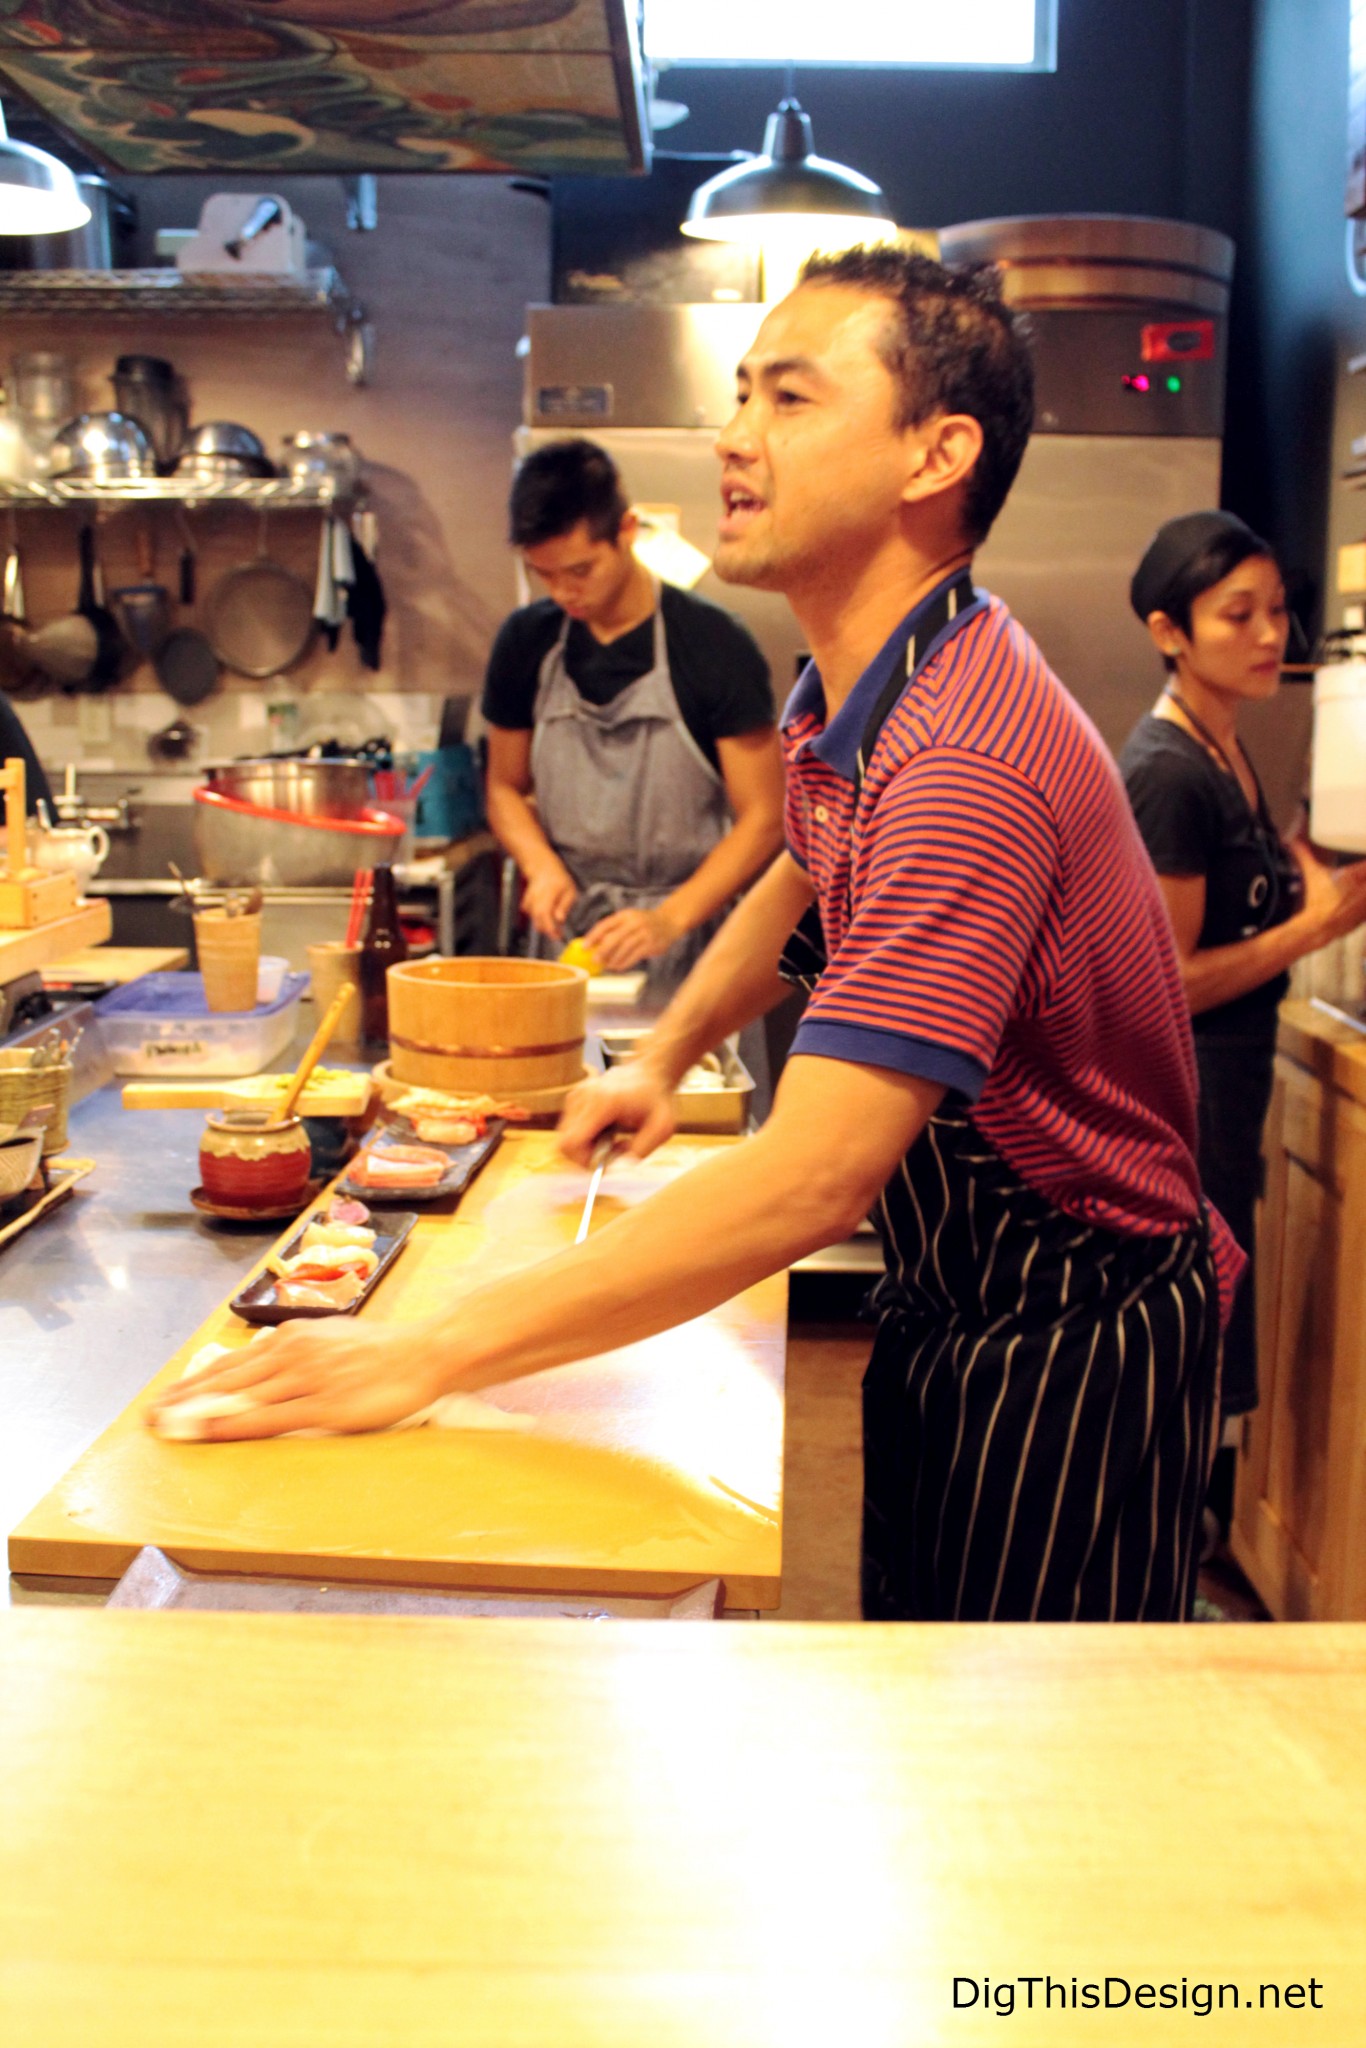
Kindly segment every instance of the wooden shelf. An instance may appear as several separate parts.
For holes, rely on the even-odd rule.
[[[103,900],[84,900],[68,915],[31,928],[0,930],[0,985],[6,984],[86,947],[97,945],[109,937],[112,927],[110,904]]]

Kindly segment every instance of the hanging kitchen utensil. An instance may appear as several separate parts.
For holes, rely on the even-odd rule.
[[[150,523],[144,522],[139,528],[137,537],[139,572],[143,580],[136,584],[120,587],[110,593],[110,605],[130,647],[141,660],[152,660],[171,627],[171,600],[168,591],[155,580],[155,545]]]
[[[313,632],[313,596],[300,576],[268,556],[265,510],[261,514],[257,558],[229,571],[212,589],[205,605],[205,631],[220,661],[235,672],[253,679],[269,678],[291,667],[306,650]]]
[[[46,684],[56,683],[66,689],[78,688],[86,682],[94,666],[99,650],[99,639],[93,623],[81,613],[73,613],[59,618],[29,632],[23,637],[22,654],[25,665],[35,678],[41,677]]]
[[[75,614],[87,620],[96,635],[95,655],[83,683],[74,680],[67,688],[85,688],[93,692],[102,691],[117,681],[123,664],[125,645],[117,620],[105,604],[99,579],[94,527],[88,522],[81,527],[79,538],[80,580]]]
[[[3,573],[3,597],[0,608],[5,619],[19,626],[27,624],[26,601],[19,548],[17,517],[12,510],[9,515],[9,543]]]
[[[347,608],[360,660],[365,669],[376,670],[380,668],[383,629],[387,605],[382,583],[371,558],[353,533],[352,550],[354,576],[347,600]]]
[[[341,618],[334,571],[335,555],[332,532],[333,520],[329,514],[320,523],[317,568],[312,608],[313,621],[323,634],[331,651],[335,651],[338,641]]]
[[[205,700],[219,686],[221,663],[208,638],[192,618],[190,622],[179,624],[165,637],[157,651],[154,664],[161,686],[178,705],[189,709]],[[179,565],[179,598],[181,606],[193,609],[196,595],[196,553],[192,534],[183,513],[176,511],[183,542]],[[166,733],[174,733],[181,721],[174,721]],[[188,747],[173,757],[182,758]]]

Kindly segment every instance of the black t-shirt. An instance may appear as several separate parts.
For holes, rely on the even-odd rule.
[[[685,725],[714,768],[719,765],[716,741],[754,731],[776,723],[767,662],[748,630],[728,612],[675,586],[662,584],[661,611],[673,687]],[[510,730],[531,730],[542,662],[559,637],[565,614],[548,598],[514,612],[501,626],[489,658],[482,700],[483,715],[490,724]],[[654,616],[607,645],[598,642],[583,621],[571,622],[564,652],[568,674],[586,702],[604,706],[652,667],[654,655]]]
[[[1198,944],[1204,950],[1250,938],[1285,921],[1300,906],[1302,886],[1297,865],[1269,817],[1259,785],[1257,814],[1252,811],[1237,780],[1211,757],[1202,744],[1173,721],[1145,715],[1127,741],[1118,762],[1139,829],[1159,875],[1205,878],[1205,913]],[[1197,1035],[1263,1038],[1274,1030],[1274,1014],[1290,982],[1282,972],[1250,991],[1191,1019]]]
[[[38,801],[43,799],[51,811],[52,799],[49,784],[22,723],[4,694],[0,691],[0,763],[9,758],[22,757],[26,767],[26,809],[29,815],[36,815]]]

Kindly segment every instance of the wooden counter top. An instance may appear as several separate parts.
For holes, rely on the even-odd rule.
[[[1366,1033],[1306,1000],[1291,1000],[1284,1002],[1279,1012],[1278,1050],[1316,1074],[1322,1080],[1362,1103],[1366,1103]]]
[[[719,1576],[731,1608],[776,1607],[780,1593],[783,1388],[787,1281],[775,1277],[702,1318],[636,1346],[490,1390],[493,1403],[536,1419],[525,1433],[421,1430],[377,1436],[212,1445],[166,1443],[144,1427],[145,1394],[137,1398],[12,1533],[9,1565],[18,1574],[101,1580],[117,1578],[141,1546],[154,1543],[189,1569],[327,1576],[361,1581],[667,1595]],[[498,1273],[522,1269],[572,1241],[588,1180],[560,1159],[551,1133],[511,1133],[453,1214],[423,1213],[407,1246],[362,1313],[401,1328]],[[732,1139],[676,1138],[646,1163],[614,1163],[597,1202],[598,1224]],[[178,1350],[152,1384],[165,1384],[204,1342],[244,1343],[252,1333],[223,1306]]]
[[[0,2037],[26,2048],[451,2048],[950,2048],[1152,2044],[1354,2044],[1366,2005],[1366,1631],[1349,1627],[688,1626],[76,1613],[27,1608],[0,1618]],[[954,1977],[1003,1982],[1027,1974],[1097,1983],[1235,1985],[1237,2017],[1127,2006],[1107,2011],[952,2007]],[[1257,2005],[1265,1985],[1301,1987],[1295,2010]]]

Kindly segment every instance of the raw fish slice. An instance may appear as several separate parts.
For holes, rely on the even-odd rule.
[[[348,1273],[335,1280],[312,1279],[304,1276],[277,1279],[275,1286],[276,1301],[282,1306],[295,1307],[327,1307],[341,1312],[363,1293],[363,1281],[354,1273]]]

